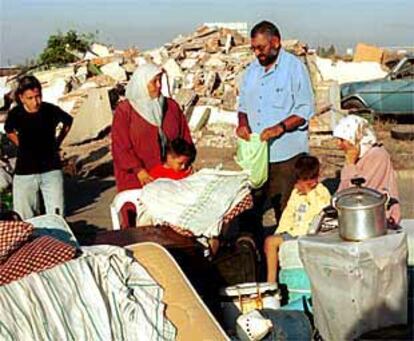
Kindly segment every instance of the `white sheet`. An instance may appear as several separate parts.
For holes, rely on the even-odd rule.
[[[148,214],[153,218],[156,224],[162,224],[167,223],[190,231],[197,236],[213,237],[220,234],[224,215],[247,195],[250,193],[247,172],[241,172],[207,169],[203,169],[189,177],[179,181],[167,179],[159,179],[145,186],[142,191],[140,198],[141,206],[138,213],[138,221]]]

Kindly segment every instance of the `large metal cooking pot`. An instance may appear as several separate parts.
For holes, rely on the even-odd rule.
[[[386,207],[389,200],[389,195],[381,193],[375,190],[360,186],[366,181],[362,178],[352,179],[352,183],[356,186],[341,191],[335,194],[332,199],[332,206],[337,209],[338,215],[339,234],[343,239],[353,241],[359,241],[383,235],[386,233],[387,224],[386,215]]]

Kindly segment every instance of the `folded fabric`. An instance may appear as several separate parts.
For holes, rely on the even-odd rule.
[[[22,221],[0,221],[0,264],[4,263],[9,256],[24,243],[26,242],[33,232],[33,225]]]
[[[168,179],[159,179],[145,186],[139,199],[139,206],[137,219],[139,224],[140,217],[149,214],[156,224],[167,224],[179,227],[186,230],[190,230],[195,236],[216,237],[220,232],[224,220],[224,216],[234,208],[250,193],[248,178],[248,173],[241,172],[204,169],[180,181],[175,181]]]
[[[74,247],[48,236],[43,236],[26,243],[13,253],[9,257],[0,267],[0,286],[19,279],[31,273],[48,269],[56,265],[74,258],[76,251]]]

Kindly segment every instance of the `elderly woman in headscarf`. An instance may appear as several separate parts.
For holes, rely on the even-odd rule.
[[[115,112],[112,127],[112,151],[116,183],[118,192],[130,189],[140,188],[154,179],[149,175],[148,170],[162,163],[162,158],[167,142],[181,137],[188,142],[193,143],[187,121],[179,106],[173,99],[164,97],[161,93],[161,79],[163,72],[161,68],[153,64],[145,64],[137,68],[126,88],[126,100],[119,103]],[[122,210],[123,228],[135,224],[135,209],[127,204]]]
[[[400,204],[397,202],[399,198],[396,175],[392,165],[390,155],[382,145],[378,142],[372,126],[364,118],[354,115],[348,115],[340,120],[333,132],[333,136],[338,139],[338,147],[345,152],[345,164],[341,172],[341,178],[338,190],[342,190],[352,186],[351,179],[362,176],[365,180],[364,186],[380,191],[386,190],[394,200],[394,203],[387,212],[387,216],[392,223],[399,223],[401,217]]]

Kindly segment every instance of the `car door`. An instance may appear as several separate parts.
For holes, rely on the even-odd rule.
[[[407,59],[403,65],[385,81],[381,84],[381,107],[380,111],[383,113],[394,113],[399,114],[414,113],[414,58],[410,59]]]

